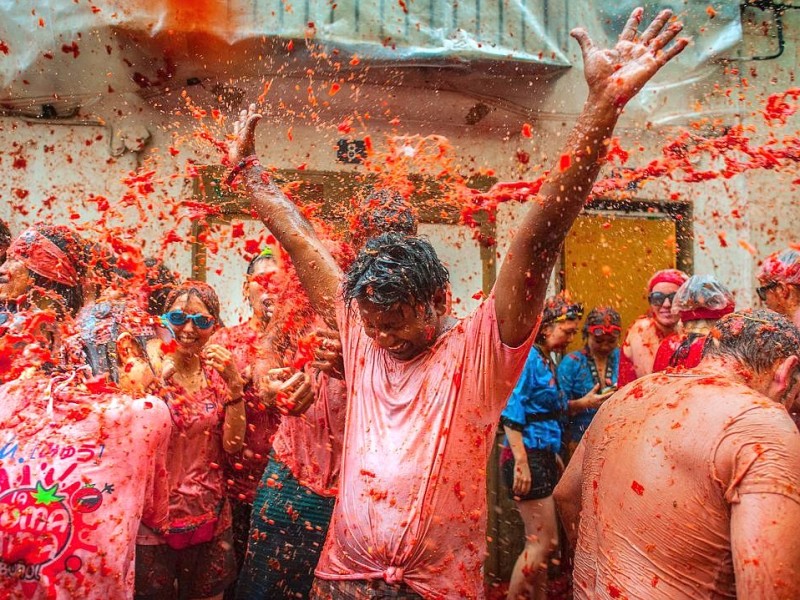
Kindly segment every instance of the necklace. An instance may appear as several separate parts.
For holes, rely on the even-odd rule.
[[[603,380],[600,379],[596,364],[594,357],[587,352],[587,361],[594,384],[599,384],[601,391],[607,387],[613,380],[613,373],[611,357],[607,358],[606,366]]]

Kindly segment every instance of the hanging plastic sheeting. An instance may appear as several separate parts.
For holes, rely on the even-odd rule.
[[[233,77],[264,71],[261,56],[277,72],[287,55],[285,40],[309,40],[323,50],[358,56],[361,66],[431,67],[465,77],[463,85],[530,106],[530,91],[520,81],[520,76],[558,71],[570,66],[578,48],[567,36],[572,26],[583,24],[601,44],[615,38],[633,8],[642,3],[636,0],[601,2],[590,0],[338,0],[191,0],[39,0],[34,3],[0,0],[0,100],[7,109],[27,100],[38,112],[52,94],[85,97],[101,94],[161,86],[173,77],[221,65],[218,72]],[[709,62],[741,40],[739,2],[715,3],[711,10],[708,1],[675,0],[645,3],[647,17],[652,17],[661,8],[670,7],[686,24],[694,43],[639,99],[640,108],[668,119],[670,109],[662,97],[720,70]],[[307,62],[312,55],[301,42],[295,52],[307,52]],[[508,85],[489,83],[504,76]],[[253,49],[237,55],[235,48]]]
[[[155,47],[138,49],[153,59],[165,50],[176,64],[208,54],[208,43],[233,45],[273,38],[304,40],[359,56],[363,61],[390,61],[397,66],[451,66],[477,60],[520,62],[565,68],[570,65],[558,41],[547,30],[562,27],[548,20],[550,0],[468,1],[422,0],[344,0],[334,4],[327,0],[135,0],[77,1],[39,0],[34,3],[0,0],[0,88],[25,95],[26,88],[46,92],[39,79],[45,79],[56,92],[65,90],[62,83],[88,91],[105,91],[108,77],[115,78],[115,55],[121,52],[131,65],[127,70],[128,81],[143,61],[132,48],[119,48],[121,40],[134,39],[144,46],[151,45]],[[95,80],[94,85],[87,81],[87,70]],[[136,89],[119,81],[118,86]]]
[[[613,2],[585,2],[585,6],[593,5],[586,14],[586,19],[581,21],[599,43],[610,44],[619,34],[632,10],[639,5],[644,7],[646,16],[652,17],[660,10],[668,8],[684,23],[683,35],[691,38],[692,43],[637,96],[634,105],[648,115],[650,122],[656,125],[684,124],[704,116],[724,117],[738,113],[738,108],[725,101],[715,105],[703,95],[717,82],[722,74],[720,59],[731,57],[742,40],[741,1],[712,2],[707,0],[666,0],[642,2],[638,0],[617,0]],[[703,98],[702,106],[695,106],[694,99]]]

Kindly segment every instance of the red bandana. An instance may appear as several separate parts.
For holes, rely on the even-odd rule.
[[[25,231],[14,240],[7,251],[7,257],[20,261],[31,271],[52,281],[72,287],[78,286],[79,276],[73,264],[64,252],[54,243],[35,229],[31,228]]]

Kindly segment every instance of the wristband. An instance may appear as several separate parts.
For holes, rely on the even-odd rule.
[[[231,185],[237,176],[244,170],[254,165],[258,165],[259,161],[257,156],[253,154],[244,158],[232,168],[225,181],[226,185]]]

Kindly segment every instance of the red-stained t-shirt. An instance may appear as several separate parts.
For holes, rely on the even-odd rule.
[[[315,401],[303,415],[296,417],[284,417],[275,436],[273,447],[276,458],[288,467],[299,483],[321,496],[330,497],[336,496],[338,489],[345,416],[346,390],[344,382],[330,377],[324,374],[317,374],[314,382],[316,393]]]
[[[656,600],[737,598],[732,551],[731,514],[744,495],[782,495],[800,505],[800,434],[783,406],[719,374],[704,374],[700,368],[684,372],[653,374],[620,391],[601,408],[582,441],[583,463],[570,463],[562,481],[572,481],[571,469],[581,469],[581,514],[574,570],[575,599],[644,598]],[[798,598],[797,562],[788,561],[782,583],[778,564],[773,598]],[[787,549],[759,547],[755,558],[781,557]],[[739,598],[756,598],[742,587]]]
[[[224,419],[223,403],[229,399],[228,389],[220,375],[212,369],[205,369],[206,387],[194,393],[188,393],[175,384],[170,385],[170,393],[166,400],[174,423],[168,444],[166,465],[169,488],[169,513],[168,528],[174,532],[200,526],[217,518],[215,533],[220,533],[231,525],[230,505],[225,501],[226,487],[222,466],[225,453],[222,444],[222,430]],[[137,539],[137,544],[148,545],[166,544],[166,540],[149,528],[141,527]]]
[[[493,295],[475,311],[440,337],[431,348],[409,361],[397,361],[366,336],[356,309],[350,310],[339,300],[337,319],[342,339],[348,398],[340,489],[324,549],[315,574],[324,579],[383,579],[389,583],[404,582],[426,598],[478,598],[483,596],[483,564],[486,547],[486,468],[500,414],[523,368],[534,336],[517,349],[501,343]]]
[[[281,419],[280,414],[262,403],[250,379],[250,375],[256,363],[264,363],[264,370],[280,367],[280,357],[268,348],[259,343],[259,335],[247,322],[236,326],[222,329],[215,334],[211,341],[228,349],[232,352],[237,367],[247,382],[243,394],[245,405],[247,428],[243,449],[234,454],[224,454],[224,470],[228,487],[228,496],[252,504],[255,497],[255,492],[268,461],[273,439]]]
[[[89,395],[74,388],[63,376],[57,379],[42,378],[13,382],[0,388],[0,554],[0,598],[69,599],[74,598],[102,600],[133,597],[135,540],[140,518],[151,527],[161,527],[167,520],[168,490],[165,469],[166,448],[171,428],[169,411],[161,399],[150,397],[134,400],[126,396],[108,392]],[[48,391],[52,388],[52,408],[48,407]]]

